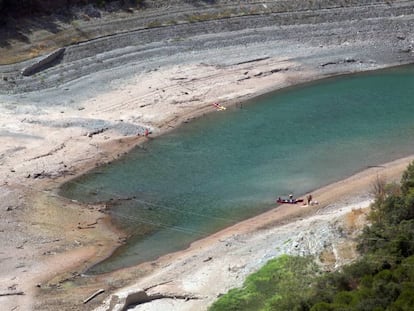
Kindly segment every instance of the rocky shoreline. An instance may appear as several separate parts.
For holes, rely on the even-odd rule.
[[[111,162],[147,138],[142,136],[145,129],[151,129],[153,137],[211,111],[211,101],[230,105],[276,89],[330,76],[372,70],[414,62],[413,45],[414,1],[374,2],[349,1],[341,6],[332,1],[312,1],[312,7],[303,7],[303,2],[241,1],[217,1],[214,5],[203,2],[198,6],[173,0],[166,6],[157,7],[157,0],[146,9],[120,13],[103,13],[101,18],[83,18],[69,24],[62,23],[55,34],[46,29],[25,33],[27,40],[8,40],[9,45],[0,46],[1,62],[10,64],[0,66],[0,132],[3,142],[0,148],[0,173],[3,177],[0,186],[0,224],[3,248],[0,258],[4,268],[0,274],[0,288],[3,292],[14,293],[23,291],[25,295],[0,297],[0,301],[6,309],[33,310],[77,309],[88,310],[99,305],[106,296],[117,288],[151,273],[171,277],[164,268],[177,260],[174,256],[129,270],[95,278],[82,278],[81,273],[95,261],[109,255],[118,244],[121,234],[114,229],[103,213],[93,207],[85,208],[56,196],[56,189],[61,183],[96,166]],[[41,61],[46,55],[63,46],[64,50],[57,60],[26,76],[21,74],[23,69]],[[82,300],[99,287],[106,288],[106,293],[83,305]],[[27,59],[29,55],[43,55],[10,65],[14,56]],[[214,297],[212,292],[208,299],[198,301],[203,309]],[[202,260],[187,270],[190,274],[203,265]],[[350,195],[351,192],[334,195],[332,200]],[[201,284],[209,284],[208,278],[199,280]]]

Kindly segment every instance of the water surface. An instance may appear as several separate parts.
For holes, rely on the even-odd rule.
[[[114,255],[92,269],[90,273],[100,273],[154,259],[163,254],[185,248],[190,242],[212,233],[224,227],[275,207],[274,198],[292,193],[299,195],[343,178],[369,166],[379,164],[414,153],[414,66],[407,66],[384,71],[336,78],[276,92],[222,112],[215,112],[141,146],[116,163],[100,168],[65,185],[62,190],[63,195],[84,202],[94,202],[122,198],[127,200],[113,200],[112,214],[116,223],[132,235],[127,244],[118,249]]]

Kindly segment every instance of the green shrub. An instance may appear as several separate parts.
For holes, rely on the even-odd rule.
[[[314,281],[318,272],[316,266],[310,258],[298,257],[284,255],[276,259],[270,261],[261,269],[247,278],[242,288],[230,290],[227,294],[223,296],[210,307],[210,310],[239,310],[269,310],[276,311],[289,310],[296,311],[308,310],[306,299],[302,299],[311,295],[311,285]]]

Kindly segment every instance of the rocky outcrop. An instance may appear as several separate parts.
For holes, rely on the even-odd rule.
[[[131,288],[127,290],[120,292],[110,296],[103,305],[101,305],[96,311],[123,311],[128,309],[128,307],[134,306],[150,302],[155,300],[164,299],[181,299],[186,301],[194,299],[198,299],[202,298],[191,294],[185,294],[163,293],[157,292],[151,293],[147,292],[153,287],[145,289],[137,288]]]
[[[22,70],[22,75],[27,76],[29,76],[51,66],[62,58],[65,48],[61,48],[57,50],[44,57],[32,64]]]

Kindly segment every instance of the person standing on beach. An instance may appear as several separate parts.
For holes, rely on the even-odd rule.
[[[312,201],[312,196],[310,193],[307,197],[307,204],[310,205]]]

